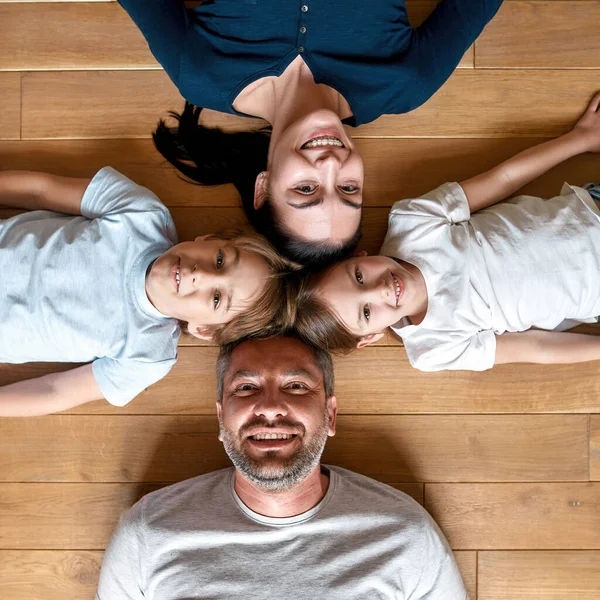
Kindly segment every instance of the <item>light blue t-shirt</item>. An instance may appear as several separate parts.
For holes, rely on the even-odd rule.
[[[0,286],[2,296],[0,304],[0,362],[17,363],[36,361],[93,363],[93,373],[104,396],[111,404],[123,406],[146,388],[166,375],[176,360],[179,329],[177,321],[162,314],[150,303],[145,290],[145,274],[150,264],[177,242],[176,231],[168,210],[152,192],[136,184],[110,167],[105,167],[95,175],[84,194],[81,204],[81,217],[46,211],[28,212],[0,222]]]

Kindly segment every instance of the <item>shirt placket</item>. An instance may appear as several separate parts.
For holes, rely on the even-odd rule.
[[[306,41],[307,37],[308,28],[307,24],[308,18],[308,14],[310,11],[310,5],[308,1],[305,0],[300,3],[300,14],[298,30],[297,37],[297,48],[299,53],[302,54],[306,51],[307,47]]]

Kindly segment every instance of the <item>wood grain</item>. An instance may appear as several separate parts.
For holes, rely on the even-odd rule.
[[[0,97],[2,100],[2,110],[0,110],[0,139],[18,139],[20,136],[21,120],[21,109],[20,105],[21,99],[21,73],[0,73]]]
[[[150,53],[146,41],[127,13],[115,2],[63,2],[59,3],[14,3],[0,4],[0,22],[3,26],[0,38],[0,70],[18,70],[22,71],[64,69],[104,69],[161,68]]]
[[[478,600],[504,600],[511,598],[522,600],[563,600],[567,598],[575,598],[579,600],[597,600],[600,596],[600,551],[564,551],[542,552],[529,551],[515,552],[485,552],[478,553]]]
[[[475,66],[479,68],[600,68],[600,40],[597,34],[597,25],[600,20],[600,3],[587,1],[555,1],[549,2],[527,1],[505,2],[476,42],[476,53]]]
[[[0,550],[0,596],[5,600],[62,600],[66,599],[93,600],[97,585],[103,553],[99,551],[72,551]]]
[[[327,443],[324,460],[385,482],[470,481],[542,481],[587,480],[588,417],[584,415],[498,416],[357,416],[343,415],[338,418],[338,434]],[[218,427],[216,417],[150,416],[93,416],[56,415],[29,419],[5,419],[0,422],[0,482],[174,482],[228,466],[229,461],[217,439]]]
[[[464,583],[468,593],[470,600],[478,600],[477,595],[477,553],[473,551],[456,551],[454,554],[456,560]]]
[[[448,484],[436,483],[425,485],[425,506],[443,530],[453,549],[504,550],[559,550],[600,549],[600,483],[518,483]]]
[[[590,480],[600,481],[600,418],[597,414],[590,417]]]

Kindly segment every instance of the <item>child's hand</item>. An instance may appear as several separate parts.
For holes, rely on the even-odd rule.
[[[585,112],[573,128],[573,132],[582,137],[587,152],[600,152],[600,92],[596,92]]]

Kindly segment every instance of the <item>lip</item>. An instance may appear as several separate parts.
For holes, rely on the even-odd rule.
[[[302,150],[306,144],[312,141],[317,138],[324,137],[333,137],[339,140],[342,144],[344,149],[346,146],[342,137],[342,132],[336,129],[323,129],[316,131],[312,132],[310,136],[300,145]]]
[[[170,274],[169,276],[172,282],[176,292],[177,294],[179,291],[179,285],[181,284],[178,284],[176,278],[177,270],[180,269],[180,264],[181,260],[179,257],[176,262],[173,265],[171,269]],[[180,275],[181,277],[181,272]]]
[[[404,291],[404,283],[402,279],[396,275],[391,271],[390,272],[394,286],[394,291],[396,299],[395,305],[397,309],[401,298],[402,298]]]
[[[255,440],[250,437],[246,438],[246,442],[252,447],[258,450],[282,450],[287,448],[297,443],[299,438],[296,434],[295,437],[285,440],[278,440],[274,439],[266,440]]]

